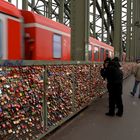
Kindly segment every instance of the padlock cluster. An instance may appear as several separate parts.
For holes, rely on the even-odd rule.
[[[105,93],[106,89],[106,84],[105,84],[103,79],[100,74],[100,69],[101,71],[102,64],[95,64],[93,65],[92,66],[91,70],[93,81],[93,91],[95,96],[96,94],[96,97],[100,97],[101,96]]]
[[[0,67],[0,139],[12,140],[16,140],[23,139],[23,140],[36,139],[39,133],[40,134],[43,128],[42,123],[42,93],[43,85],[42,72],[42,68],[38,67]]]
[[[48,122],[48,126],[52,126],[56,125],[65,118],[72,114],[73,112],[72,108],[73,100],[72,101],[73,95],[73,89],[72,80],[73,66],[69,65],[59,66],[59,65],[57,66],[49,66],[47,67],[48,83],[47,92],[46,90],[47,98],[46,102],[47,100]]]
[[[0,67],[0,139],[13,140],[34,140],[38,138],[42,133],[44,133],[54,126],[56,126],[70,116],[81,109],[88,104],[95,98],[103,95],[106,90],[106,85],[103,80],[100,74],[101,64],[80,64],[78,65],[55,65],[39,66],[5,67]],[[123,64],[123,70],[127,76],[131,72],[132,64]],[[46,118],[44,116],[46,112]]]
[[[90,65],[78,65],[75,69],[75,73],[76,71],[75,76],[75,106],[76,110],[78,110],[82,108],[90,102],[92,97],[91,96],[91,90],[90,92],[91,86],[92,86],[90,82],[91,80]]]

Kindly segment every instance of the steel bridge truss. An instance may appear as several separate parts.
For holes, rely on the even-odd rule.
[[[89,12],[90,26],[90,35],[95,37],[98,39],[111,45],[113,45],[114,21],[114,14],[115,4],[115,0],[90,0],[90,8]],[[22,8],[26,9],[31,10],[39,14],[54,20],[55,21],[62,23],[68,26],[70,26],[71,4],[71,0],[23,0],[22,7]],[[128,4],[127,4],[129,0],[122,0],[122,5],[121,10],[122,8],[121,19],[121,24],[122,24],[121,28],[122,34],[121,32],[122,38],[122,46],[124,51],[126,51],[127,41],[126,41],[128,37],[127,32],[127,16],[128,16],[127,12],[128,8]],[[22,1],[20,0],[14,0],[15,1],[16,1],[15,5],[19,6],[19,1]],[[13,3],[13,0],[9,0],[6,1],[8,1]],[[132,33],[129,34],[131,34],[129,37],[133,38],[132,37]],[[28,7],[27,5],[28,3]]]

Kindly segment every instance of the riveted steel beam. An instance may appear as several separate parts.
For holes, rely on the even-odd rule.
[[[72,26],[71,33],[71,60],[87,60],[88,58],[88,53],[89,37],[89,0],[72,0],[71,3],[71,28]]]
[[[122,52],[122,34],[121,19],[121,15],[122,9],[121,5],[122,7],[121,2],[123,1],[119,0],[116,0],[115,3],[114,19],[114,37],[113,44],[115,51],[115,56],[119,57],[121,60]]]
[[[28,10],[28,0],[23,0],[22,3],[22,9],[27,10]]]
[[[129,0],[127,3],[127,31],[126,44],[126,60],[129,61],[131,60],[131,52],[130,54],[131,50],[131,46],[132,48],[131,44],[132,40],[131,33],[131,0]]]

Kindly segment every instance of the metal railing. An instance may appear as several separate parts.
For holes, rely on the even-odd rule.
[[[95,99],[103,95],[106,90],[106,86],[101,77],[99,72],[102,65],[101,63],[79,62],[60,62],[26,61],[0,61],[0,139],[12,140],[16,140],[40,139],[47,134],[59,126],[64,122],[69,119],[91,103]],[[132,64],[128,63],[123,65],[123,69],[125,73],[125,77],[130,74]]]

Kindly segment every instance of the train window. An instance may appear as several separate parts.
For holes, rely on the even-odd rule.
[[[62,48],[62,37],[59,35],[54,34],[53,39],[53,58],[61,58]]]
[[[2,21],[0,19],[0,60],[2,57]]]
[[[106,57],[109,57],[109,52],[110,51],[106,50]]]
[[[100,61],[104,61],[104,49],[102,47],[100,50]]]
[[[99,47],[95,46],[94,47],[94,61],[98,61],[99,57]]]

